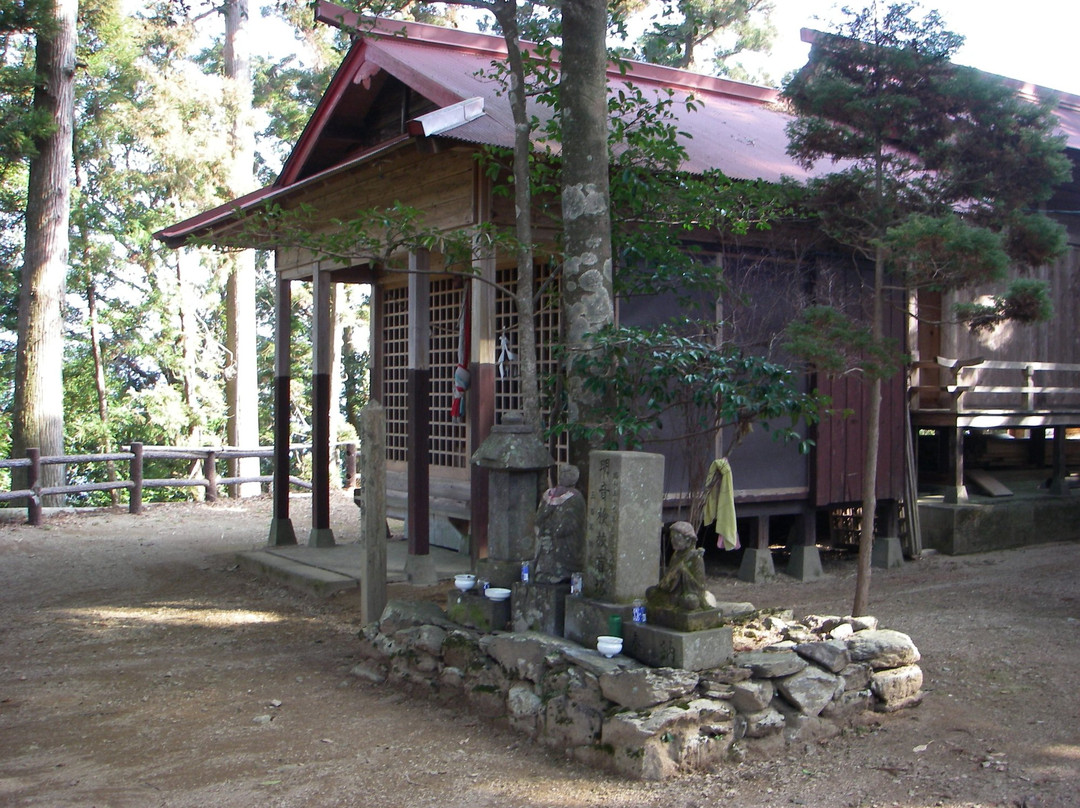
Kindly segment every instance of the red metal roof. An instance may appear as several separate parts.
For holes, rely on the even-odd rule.
[[[156,236],[172,246],[223,223],[245,210],[306,184],[310,179],[360,164],[381,148],[359,150],[360,132],[356,139],[356,150],[342,151],[340,130],[348,126],[335,126],[340,158],[329,170],[310,161],[325,147],[324,135],[336,119],[342,120],[356,101],[356,87],[368,87],[373,77],[384,71],[441,108],[409,122],[408,134],[415,137],[437,136],[476,144],[512,147],[513,125],[508,101],[491,73],[492,63],[504,60],[506,49],[501,37],[470,33],[417,23],[363,18],[330,3],[320,2],[316,18],[356,30],[354,42],[274,184],[162,231]],[[715,168],[732,178],[777,181],[784,175],[803,180],[809,173],[788,157],[786,127],[790,118],[780,107],[776,90],[644,63],[628,63],[625,77],[614,65],[609,71],[609,85],[614,92],[629,82],[644,93],[658,97],[671,91],[680,102],[692,96],[697,107],[690,112],[679,102],[673,108],[678,128],[686,134],[687,161],[682,168],[696,174]],[[1070,148],[1080,149],[1080,97],[1061,96],[1058,112]],[[1047,90],[1015,84],[1020,91],[1039,97]],[[529,111],[542,119],[551,112],[547,107],[535,106]],[[817,173],[832,169],[822,165]]]

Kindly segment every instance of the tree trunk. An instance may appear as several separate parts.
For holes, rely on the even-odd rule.
[[[54,0],[47,23],[49,30],[38,33],[36,56],[37,83],[34,96],[34,109],[48,117],[54,128],[51,134],[37,141],[38,154],[30,162],[25,228],[25,252],[20,289],[12,432],[12,456],[23,457],[27,448],[38,447],[43,456],[64,454],[63,374],[63,310],[69,254],[70,176],[72,167],[77,0]],[[63,465],[43,466],[40,484],[44,486],[63,485],[65,474]],[[44,499],[44,505],[61,505],[65,497],[58,495]]]
[[[516,308],[518,317],[519,378],[525,423],[537,430],[541,429],[535,323],[534,278],[530,157],[531,151],[531,128],[526,106],[524,67],[520,46],[517,18],[517,0],[495,0],[494,11],[506,43],[510,70],[510,88],[509,97],[515,128],[513,167],[516,215],[515,220],[515,234],[518,241],[517,262]]]
[[[563,43],[560,93],[563,141],[562,210],[565,241],[562,296],[563,338],[569,362],[592,346],[588,335],[614,322],[607,138],[607,99],[606,4],[601,0],[570,0],[563,5]],[[568,371],[566,392],[569,420],[578,420],[585,405],[592,407],[600,402]],[[593,444],[578,439],[571,444],[572,460],[581,467],[581,487],[587,487],[587,455]]]
[[[872,564],[872,552],[876,511],[876,487],[881,424],[882,392],[882,381],[879,374],[871,382],[866,434],[866,450],[863,473],[862,510],[857,566],[856,589],[852,611],[853,617],[867,614]],[[880,344],[884,334],[884,273],[885,259],[881,247],[876,250],[871,329],[874,345]]]
[[[226,291],[226,343],[231,363],[226,369],[226,389],[228,405],[228,441],[233,446],[251,448],[259,445],[258,404],[255,327],[255,255],[253,251],[245,251],[231,257]],[[236,197],[253,189],[254,151],[255,138],[252,117],[252,86],[250,54],[248,0],[226,0],[224,7],[226,30],[224,54],[227,100],[232,116],[231,142],[230,191]],[[258,458],[230,460],[230,476],[257,476],[260,471]],[[257,483],[248,483],[231,487],[232,496],[250,496],[260,494],[261,486]]]
[[[107,454],[112,453],[112,436],[109,422],[108,397],[100,339],[97,309],[96,287],[92,274],[87,278],[86,287],[87,309],[98,409],[98,414],[102,429],[103,441],[101,448]],[[106,461],[107,479],[110,483],[116,481],[116,472],[115,461]],[[113,506],[119,505],[119,490],[113,489],[108,492]]]

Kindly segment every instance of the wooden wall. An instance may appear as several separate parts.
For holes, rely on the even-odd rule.
[[[1061,258],[1052,265],[1035,270],[1030,276],[1049,281],[1054,309],[1053,319],[1048,322],[1033,325],[1005,324],[988,333],[973,335],[963,326],[952,326],[946,329],[941,352],[948,357],[982,356],[987,359],[1014,361],[1031,361],[1080,363],[1080,245],[1075,245]],[[948,303],[965,298],[953,295]]]
[[[831,408],[841,414],[845,410],[853,410],[846,418],[840,414],[824,417],[814,431],[815,440],[813,486],[812,495],[815,506],[860,502],[862,498],[863,474],[867,435],[866,428],[870,386],[859,374],[849,374],[837,377],[818,377],[817,389],[832,400]],[[904,492],[905,459],[906,379],[904,372],[898,372],[884,381],[876,490],[879,499],[902,499]],[[898,300],[891,305],[887,305],[886,333],[902,345],[906,318]]]
[[[348,219],[360,210],[389,207],[398,202],[425,212],[421,225],[446,230],[471,226],[479,222],[478,199],[478,170],[471,148],[454,149],[436,154],[421,152],[410,145],[374,159],[353,169],[312,184],[302,192],[289,197],[289,206],[298,206],[305,202],[317,206],[321,228],[328,228],[332,219]],[[302,273],[315,268],[316,262],[308,251],[283,248],[277,251],[278,272]]]

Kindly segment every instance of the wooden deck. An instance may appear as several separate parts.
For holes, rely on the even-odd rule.
[[[961,502],[967,499],[964,465],[964,433],[971,430],[1015,429],[1053,430],[1053,489],[1067,495],[1066,429],[1080,426],[1080,364],[947,358],[939,356],[935,362],[914,362],[909,397],[912,424],[915,429],[948,430],[951,456],[951,491],[945,495],[948,502]]]

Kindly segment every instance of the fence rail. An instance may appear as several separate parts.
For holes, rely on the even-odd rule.
[[[272,483],[273,475],[237,476],[218,476],[217,461],[248,458],[273,458],[273,448],[205,447],[201,448],[149,446],[137,442],[131,444],[129,451],[95,454],[42,456],[39,449],[29,447],[24,458],[0,460],[0,469],[26,469],[25,488],[0,491],[0,503],[21,500],[26,500],[28,523],[35,526],[40,525],[42,517],[42,498],[49,496],[125,490],[129,492],[128,510],[134,515],[142,512],[143,490],[154,489],[202,487],[205,492],[205,501],[212,502],[219,499],[219,487],[253,483]],[[127,462],[129,466],[129,479],[50,486],[40,485],[42,467],[48,465],[111,463]],[[147,460],[197,460],[201,465],[202,476],[147,478],[143,475]],[[356,443],[335,444],[344,449],[345,487],[352,487],[356,477]],[[311,490],[311,482],[291,475],[289,485]],[[311,452],[310,444],[294,444],[289,447],[290,452]]]
[[[1033,413],[1048,412],[1075,413],[1080,411],[1080,364],[1021,361],[984,360],[980,357],[965,359],[939,357],[934,361],[920,361],[913,364],[915,383],[909,389],[913,412],[947,411],[955,414],[981,413]],[[924,373],[930,376],[931,383],[924,383]]]

